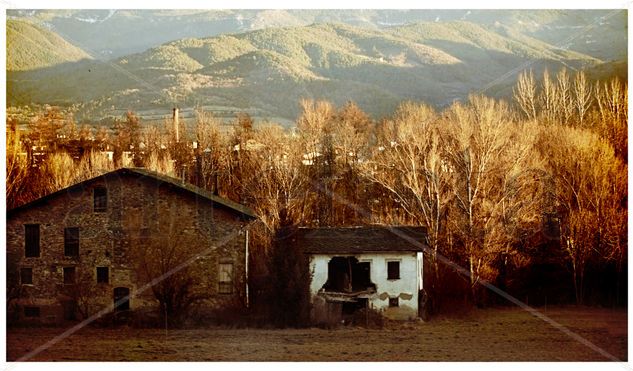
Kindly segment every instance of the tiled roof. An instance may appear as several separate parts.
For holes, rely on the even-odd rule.
[[[374,226],[319,228],[298,228],[297,242],[301,244],[305,253],[311,254],[381,252],[406,252],[422,251],[427,248],[426,242],[426,227],[398,226],[373,225]]]
[[[45,196],[7,211],[8,216],[18,211],[23,210],[46,201],[70,190],[79,188],[100,178],[121,175],[131,175],[148,177],[173,186],[178,189],[191,193],[213,202],[218,205],[238,212],[250,218],[258,218],[250,208],[232,201],[218,196],[206,190],[191,184],[183,182],[179,179],[168,176],[142,168],[121,168],[84,181]]]
[[[257,218],[253,210],[245,206],[230,200],[214,195],[213,193],[189,183],[183,182],[179,179],[148,170],[144,168],[124,168],[128,171],[153,178],[162,182],[171,184],[177,187],[190,192],[236,211],[253,218]]]

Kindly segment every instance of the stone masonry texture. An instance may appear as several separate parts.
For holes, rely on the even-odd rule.
[[[192,251],[204,251],[203,256],[195,260],[195,265],[203,274],[196,276],[198,289],[206,290],[209,295],[203,306],[211,310],[245,302],[246,269],[245,265],[246,219],[242,213],[178,186],[144,174],[119,170],[81,183],[14,210],[8,211],[6,228],[7,246],[7,294],[9,298],[9,319],[21,322],[56,323],[77,315],[76,303],[67,304],[77,286],[86,285],[90,287],[91,304],[89,308],[90,314],[112,305],[114,288],[127,288],[131,292],[130,309],[157,308],[151,288],[139,293],[139,289],[145,285],[139,273],[137,253],[144,243],[158,243],[168,241],[184,251],[191,246]],[[40,257],[25,257],[25,224],[40,224]],[[79,257],[64,256],[64,230],[69,227],[79,227]],[[233,265],[232,293],[221,293],[219,265],[228,263]],[[93,192],[98,186],[107,189],[107,209],[103,212],[94,211]],[[20,268],[32,268],[32,284],[21,284],[20,279]],[[75,268],[75,285],[64,284],[64,268]],[[108,267],[108,283],[97,283],[97,267]],[[39,308],[39,316],[25,316],[24,307]]]

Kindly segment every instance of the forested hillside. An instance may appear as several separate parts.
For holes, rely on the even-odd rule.
[[[23,21],[8,21],[7,26],[7,71],[25,71],[39,69],[53,66],[64,63],[76,62],[83,59],[90,59],[89,55],[79,48],[69,43],[54,32],[42,28],[32,23]]]
[[[132,10],[56,10],[41,9],[37,10],[8,10],[8,18],[25,19],[46,25],[50,29],[74,40],[77,44],[94,51],[99,58],[111,59],[139,52],[173,40],[185,38],[197,38],[239,33],[274,27],[308,26],[312,24],[339,23],[367,29],[381,29],[400,26],[417,22],[438,22],[467,21],[478,25],[499,27],[524,34],[553,45],[583,53],[605,61],[626,59],[627,35],[625,31],[627,23],[627,12],[621,9],[611,10],[593,9],[589,10],[557,9],[538,10],[450,9],[400,9],[396,10],[360,9],[260,10]]]
[[[423,100],[437,107],[444,107],[457,100],[464,100],[470,92],[482,92],[497,97],[510,97],[512,83],[520,71],[529,67],[539,75],[545,69],[555,72],[564,67],[576,69],[590,68],[602,64],[601,60],[588,55],[560,48],[501,26],[484,26],[465,21],[423,22],[380,29],[369,29],[340,24],[317,24],[306,26],[275,28],[208,38],[190,38],[177,40],[134,54],[108,61],[89,60],[30,71],[8,71],[8,105],[13,106],[45,103],[76,107],[79,119],[97,120],[107,116],[116,117],[131,109],[142,117],[167,114],[175,105],[184,108],[201,107],[208,111],[231,115],[244,110],[258,117],[293,119],[300,112],[297,104],[288,104],[304,98],[328,99],[339,106],[352,99],[375,119],[390,114],[403,99]]]

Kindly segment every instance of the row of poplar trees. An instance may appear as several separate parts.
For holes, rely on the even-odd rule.
[[[9,127],[7,146],[7,200],[13,206],[119,166],[141,166],[187,180],[215,193],[252,207],[260,217],[253,231],[252,282],[255,292],[266,292],[274,255],[276,234],[293,226],[338,226],[376,223],[422,225],[428,228],[425,287],[438,311],[452,299],[480,305],[496,301],[480,283],[492,283],[523,299],[581,303],[624,304],[626,300],[627,212],[627,85],[616,79],[606,82],[589,82],[582,71],[573,75],[564,70],[552,77],[546,72],[538,82],[530,71],[519,76],[511,102],[475,95],[441,110],[420,102],[403,102],[390,117],[375,121],[351,101],[339,108],[326,101],[303,100],[295,128],[289,129],[270,123],[255,123],[248,115],[240,115],[231,126],[210,114],[199,111],[194,124],[182,126],[178,142],[168,121],[163,125],[142,125],[131,112],[110,130],[79,127],[55,111],[41,114],[26,133]],[[50,153],[36,166],[23,154],[26,147],[45,141]],[[115,151],[114,162],[103,157],[104,147]],[[69,143],[82,149],[79,156],[72,156]],[[131,160],[120,153],[132,152]]]

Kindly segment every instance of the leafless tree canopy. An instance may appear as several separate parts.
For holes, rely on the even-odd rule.
[[[164,127],[146,126],[130,111],[110,129],[75,125],[71,114],[59,109],[47,109],[26,126],[7,122],[7,200],[9,208],[121,166],[141,166],[186,180],[217,194],[252,207],[260,217],[263,227],[254,232],[252,263],[254,274],[269,274],[269,249],[283,217],[287,225],[332,226],[375,223],[427,225],[428,229],[430,290],[440,296],[444,274],[437,258],[446,255],[471,272],[464,282],[468,296],[476,302],[481,300],[478,281],[507,282],[512,271],[519,272],[546,261],[554,261],[567,276],[576,302],[585,301],[586,272],[613,269],[619,274],[625,270],[627,251],[627,86],[616,80],[592,83],[584,73],[563,71],[538,77],[528,70],[519,76],[514,92],[514,101],[509,103],[478,95],[439,111],[421,102],[403,102],[392,116],[375,121],[351,102],[338,108],[329,102],[306,100],[300,102],[301,112],[292,131],[275,124],[258,122],[242,113],[231,126],[200,110],[192,127],[181,125],[177,139],[169,119]],[[170,256],[159,250],[146,253],[158,257],[142,267],[148,278],[168,268]],[[169,287],[157,286],[162,303],[171,310]],[[177,229],[173,224],[164,234],[169,246],[190,245],[169,242]],[[171,254],[186,253],[175,248]]]

